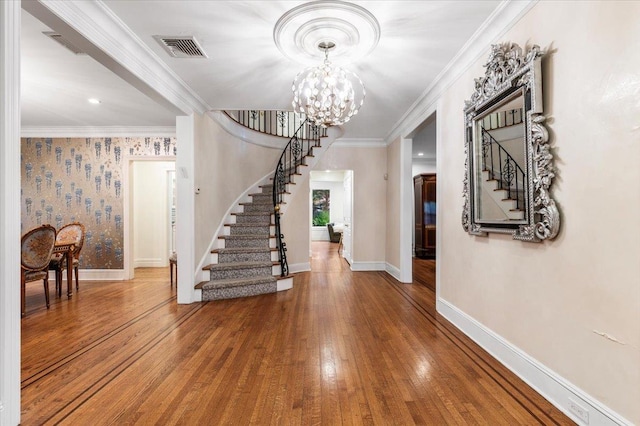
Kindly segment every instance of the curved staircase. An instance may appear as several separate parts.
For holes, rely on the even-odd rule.
[[[296,180],[307,179],[309,166],[317,162],[317,155],[325,151],[336,137],[326,138],[326,131],[319,131],[305,121],[298,129],[283,152],[273,177],[249,194],[251,201],[238,203],[236,210],[229,215],[227,223],[224,223],[222,234],[218,236],[218,248],[211,251],[211,263],[202,269],[208,273],[208,280],[198,283],[195,288],[201,290],[201,301],[208,301],[250,296],[290,289],[293,285],[293,278],[289,273],[286,258],[286,245],[279,227],[280,216],[284,213],[287,199],[293,196]],[[321,137],[325,140],[321,145]]]
[[[273,275],[278,273],[279,264],[274,257],[277,253],[275,246],[274,224],[272,222],[273,207],[272,200],[272,187],[268,185],[262,187],[262,192],[251,194],[252,202],[242,203],[243,212],[232,213],[236,222],[224,224],[225,234],[219,237],[219,248],[212,251],[213,263],[202,268],[209,271],[210,276],[209,281],[201,283],[196,287],[202,289],[202,300],[214,300],[248,296],[274,292],[278,290],[277,279]]]

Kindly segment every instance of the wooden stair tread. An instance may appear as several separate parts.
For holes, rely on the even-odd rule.
[[[254,277],[246,278],[234,278],[210,281],[204,282],[200,288],[204,290],[214,288],[227,288],[243,286],[262,284],[267,283],[272,283],[277,281],[273,275],[263,275]]]
[[[258,227],[273,226],[276,224],[272,223],[268,223],[270,224],[264,223],[227,223],[223,226],[236,227],[242,227],[240,226],[247,227]]]

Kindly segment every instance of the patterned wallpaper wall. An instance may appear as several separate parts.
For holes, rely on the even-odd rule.
[[[22,138],[21,143],[21,228],[22,234],[35,227],[48,223],[59,229],[64,224],[77,221],[85,225],[86,235],[80,258],[80,269],[123,269],[123,188],[127,183],[123,181],[123,156],[175,156],[176,148],[175,138],[151,137],[115,138]]]

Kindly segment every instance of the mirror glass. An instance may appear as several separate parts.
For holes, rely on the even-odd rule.
[[[524,98],[521,90],[514,95],[474,120],[473,148],[474,158],[474,178],[478,189],[474,194],[474,212],[476,222],[493,223],[509,222],[514,223],[526,223],[526,214],[527,206],[525,194],[526,188],[526,150],[523,118]]]
[[[559,213],[549,191],[555,174],[553,159],[548,142],[548,132],[543,123],[541,60],[543,53],[538,46],[533,46],[525,52],[515,43],[504,43],[492,46],[484,76],[475,80],[475,90],[470,100],[465,102],[465,148],[466,160],[463,187],[464,204],[462,218],[463,228],[472,235],[485,236],[491,232],[512,234],[514,239],[535,242],[553,238],[557,235],[559,228]]]

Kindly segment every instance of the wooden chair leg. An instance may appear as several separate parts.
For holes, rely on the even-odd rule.
[[[47,309],[51,308],[50,307],[50,301],[49,292],[48,279],[46,276],[43,280],[44,284],[44,288],[46,304]]]
[[[76,289],[77,292],[79,289],[79,282],[78,273],[78,269],[77,265],[74,269],[75,273]]]
[[[56,288],[58,296],[59,297],[61,297],[62,291],[62,269],[56,269],[55,272]]]

